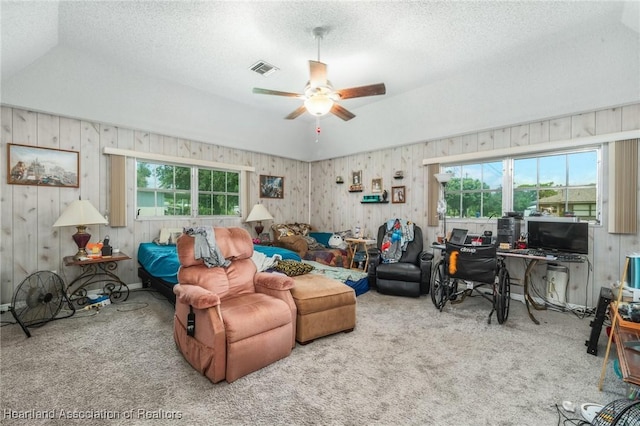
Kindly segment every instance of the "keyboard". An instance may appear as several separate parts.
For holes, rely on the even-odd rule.
[[[500,250],[499,248],[498,252],[505,252],[522,255],[543,258],[552,260],[556,260],[560,262],[582,262],[586,261],[586,257],[584,255],[569,253],[548,252],[543,250],[537,249],[520,249]]]
[[[505,250],[499,249],[498,252],[503,251],[503,252],[507,252],[512,254],[516,254],[529,256],[546,257],[547,253],[541,250],[529,249],[509,249]]]
[[[585,260],[584,256],[579,254],[567,253],[549,252],[537,249],[524,249],[526,255],[538,257],[544,257],[544,258],[556,260],[560,262],[584,262]]]
[[[583,255],[566,253],[558,253],[556,257],[558,261],[565,262],[583,262],[585,261],[585,257]]]

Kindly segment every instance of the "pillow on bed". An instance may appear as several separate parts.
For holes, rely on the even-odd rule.
[[[159,245],[175,245],[178,237],[183,233],[183,228],[162,228],[158,237],[152,241]]]
[[[329,245],[329,240],[333,234],[329,232],[311,232],[310,231],[309,236],[314,238],[318,242],[316,243],[322,244],[325,248],[330,246]]]
[[[280,260],[274,267],[274,269],[287,275],[291,277],[308,273],[315,268],[311,265],[304,263],[291,260]]]

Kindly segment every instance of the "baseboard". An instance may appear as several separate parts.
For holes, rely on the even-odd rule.
[[[136,283],[127,284],[128,287],[130,291],[132,290],[136,290],[141,289],[145,286],[140,282],[136,282]],[[92,289],[87,291],[87,295],[90,296],[97,296],[101,294],[102,294],[102,289],[98,288],[99,289]],[[8,312],[11,305],[10,303],[6,303],[4,304],[0,304],[0,313],[3,313]]]

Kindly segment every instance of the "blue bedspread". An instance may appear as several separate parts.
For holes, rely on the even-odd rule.
[[[141,266],[154,277],[160,278],[165,281],[174,284],[178,284],[177,273],[180,266],[175,245],[160,245],[150,242],[139,244],[137,259]],[[275,254],[281,255],[283,259],[288,259],[300,261],[301,259],[297,253],[283,248],[257,245],[254,245],[254,250],[262,253],[271,258]]]

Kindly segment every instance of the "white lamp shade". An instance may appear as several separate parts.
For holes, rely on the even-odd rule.
[[[308,112],[316,116],[321,116],[325,115],[329,113],[333,105],[334,101],[326,95],[322,94],[317,94],[305,100],[304,104]]]
[[[92,204],[87,200],[76,200],[68,206],[53,225],[53,227],[76,226],[80,225],[101,224],[107,224],[108,222]]]
[[[255,204],[252,209],[245,221],[248,222],[256,222],[266,220],[273,220],[272,216],[262,204]]]
[[[450,181],[453,176],[451,173],[438,173],[434,175],[438,182],[442,184],[445,184]]]

